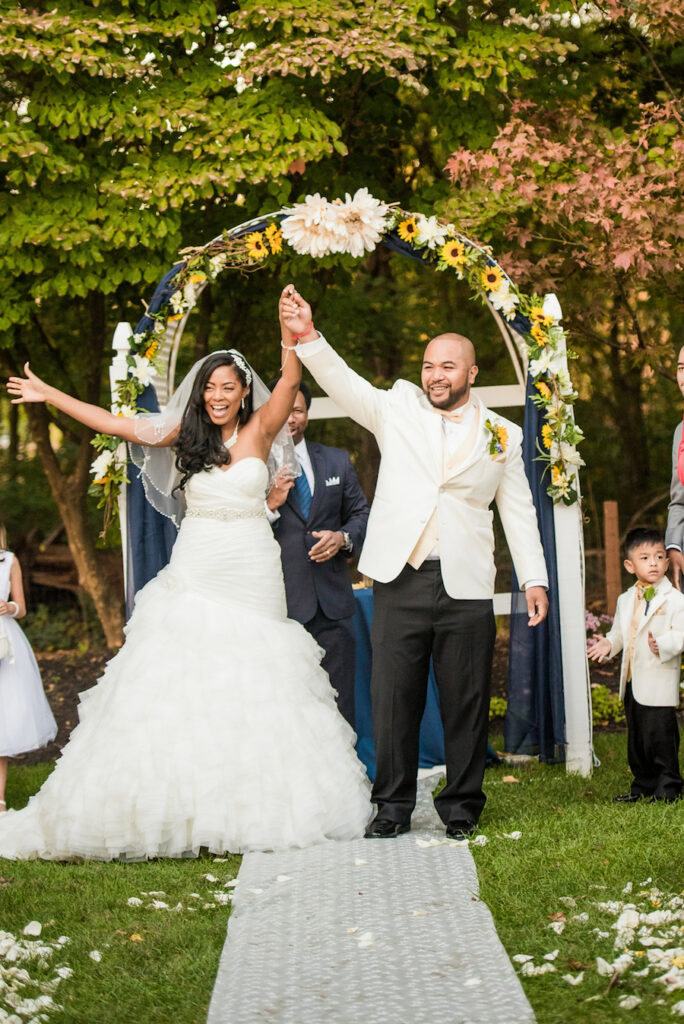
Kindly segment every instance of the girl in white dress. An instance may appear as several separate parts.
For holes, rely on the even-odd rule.
[[[279,550],[265,515],[264,500],[270,480],[266,462],[290,412],[302,373],[292,353],[271,396],[241,355],[233,350],[212,354],[198,363],[179,390],[183,419],[174,418],[174,399],[161,415],[125,420],[56,391],[27,370],[27,378],[11,378],[7,388],[17,402],[46,401],[96,430],[109,432],[132,442],[134,461],[142,466],[148,498],[172,516],[174,500],[184,493],[187,510],[168,566],[138,594],[124,644],[96,686],[81,696],[80,719],[51,776],[23,811],[8,810],[0,819],[0,857],[136,859],[195,855],[203,846],[215,853],[281,849],[361,835],[370,816],[369,783],[354,750],[354,733],[338,712],[329,679],[320,666],[322,651],[302,626],[287,617]],[[137,448],[141,441],[155,446],[152,452]]]
[[[7,551],[6,529],[0,524],[0,628],[9,639],[9,653],[0,660],[0,814],[6,810],[5,794],[8,758],[40,748],[53,739],[57,732],[57,726],[44,693],[38,666],[30,646],[21,628],[16,620],[25,616],[26,609],[20,564],[11,551]]]

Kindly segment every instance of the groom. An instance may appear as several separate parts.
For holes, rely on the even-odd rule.
[[[372,797],[378,814],[365,833],[368,838],[389,838],[408,831],[416,796],[419,726],[425,702],[429,662],[433,658],[445,736],[447,782],[434,802],[450,838],[463,839],[474,832],[486,798],[482,786],[486,759],[490,679],[495,632],[492,602],[495,574],[491,503],[496,501],[518,578],[525,592],[530,627],[542,622],[548,611],[546,570],[533,502],[521,458],[521,428],[486,409],[470,392],[478,371],[471,341],[451,332],[432,339],[425,350],[420,387],[399,379],[389,391],[378,390],[349,368],[313,326],[310,307],[290,284],[281,294],[280,313],[286,346],[297,341],[296,352],[319,384],[350,416],[375,434],[383,457],[358,570],[374,579],[373,660],[371,686],[377,771]]]

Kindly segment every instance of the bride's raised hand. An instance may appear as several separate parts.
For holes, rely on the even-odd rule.
[[[8,393],[13,397],[10,404],[17,404],[46,401],[47,385],[31,371],[28,362],[23,366],[27,378],[15,377],[10,377],[6,385]]]
[[[291,283],[284,288],[279,301],[279,319],[284,332],[289,332],[290,336],[305,334],[312,326],[312,314],[310,305],[299,294]]]

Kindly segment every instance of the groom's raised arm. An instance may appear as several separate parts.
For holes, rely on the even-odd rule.
[[[291,283],[282,290],[279,302],[279,314],[284,348],[293,348],[300,360],[309,370],[317,382],[342,410],[378,437],[382,429],[383,414],[389,399],[389,393],[374,387],[349,367],[314,327],[310,305],[298,292]]]
[[[389,399],[389,392],[376,388],[349,367],[321,334],[316,340],[306,343],[298,343],[296,350],[298,356],[317,382],[334,402],[353,419],[377,436],[381,433],[385,410]]]

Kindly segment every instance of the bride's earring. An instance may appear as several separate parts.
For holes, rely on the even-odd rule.
[[[244,412],[245,406],[245,401],[244,396],[243,399],[241,401],[241,408]]]

